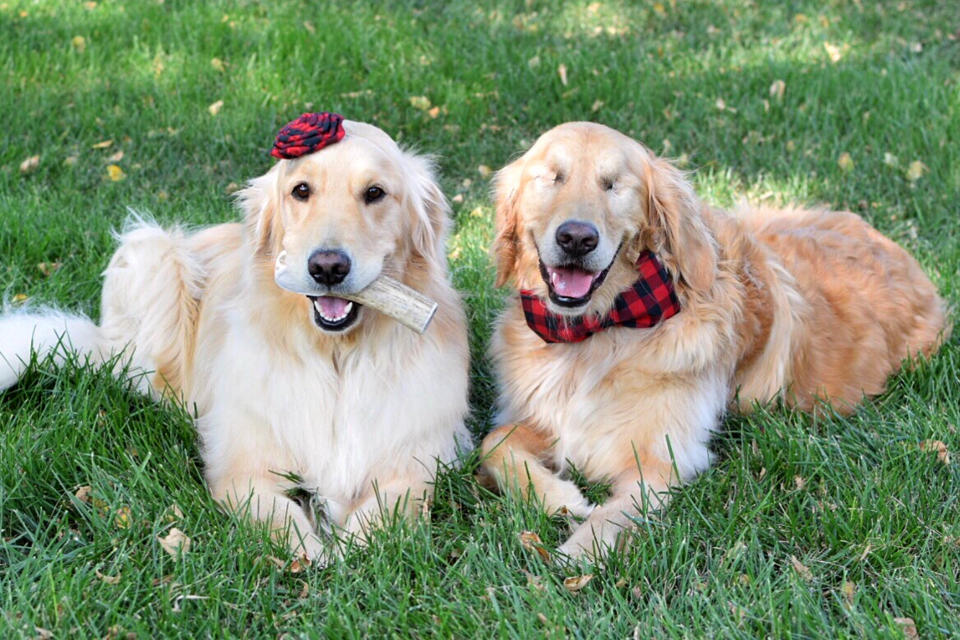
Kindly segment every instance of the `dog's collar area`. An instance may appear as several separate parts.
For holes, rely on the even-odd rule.
[[[528,326],[547,343],[571,343],[580,342],[598,332],[611,327],[619,326],[631,328],[649,328],[678,313],[680,306],[670,274],[652,251],[646,250],[641,253],[636,263],[636,267],[639,277],[631,287],[617,295],[609,312],[603,316],[592,315],[568,317],[550,311],[543,299],[530,290],[520,290],[521,303]]]

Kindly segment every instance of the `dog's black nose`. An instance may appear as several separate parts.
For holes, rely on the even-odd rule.
[[[572,257],[581,257],[596,249],[599,241],[599,233],[596,227],[589,223],[574,221],[567,221],[560,225],[556,232],[556,242],[566,254]]]
[[[342,282],[349,273],[352,264],[346,253],[340,250],[317,250],[308,258],[308,272],[317,283],[322,285],[331,286]]]

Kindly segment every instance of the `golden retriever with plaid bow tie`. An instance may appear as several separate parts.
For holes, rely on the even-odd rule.
[[[540,500],[545,509],[586,519],[559,550],[571,556],[604,552],[645,508],[662,503],[670,488],[693,477],[710,463],[708,442],[728,405],[748,410],[753,403],[777,400],[810,411],[820,400],[848,412],[866,395],[878,394],[905,358],[934,353],[947,332],[945,305],[915,259],[853,213],[822,210],[746,208],[730,213],[704,205],[682,173],[635,141],[598,123],[567,123],[548,131],[520,158],[499,172],[496,183],[496,236],[493,247],[500,284],[514,280],[522,295],[507,302],[490,347],[500,382],[500,425],[484,439],[484,469],[502,488],[513,487]],[[592,505],[565,473],[571,463],[589,480],[610,482],[612,495],[601,506]],[[665,274],[668,291],[653,295],[663,284],[650,274]],[[651,294],[646,304],[624,303]]]

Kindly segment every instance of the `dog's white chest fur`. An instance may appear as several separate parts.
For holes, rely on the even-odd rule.
[[[217,373],[198,400],[200,430],[205,448],[215,448],[227,455],[205,456],[207,460],[234,460],[264,467],[259,472],[278,476],[297,474],[305,487],[330,501],[345,505],[369,489],[384,467],[394,474],[417,465],[434,466],[435,460],[452,461],[456,454],[449,431],[437,431],[436,424],[462,424],[462,405],[455,394],[431,394],[431,390],[457,379],[455,363],[437,366],[436,346],[420,336],[396,342],[403,346],[387,349],[380,343],[376,349],[360,345],[333,358],[328,354],[318,354],[305,344],[296,357],[279,358],[276,351],[261,343],[262,337],[240,318],[232,317],[212,368]],[[457,435],[466,438],[466,431],[461,425]],[[207,474],[217,475],[222,470],[213,468]]]

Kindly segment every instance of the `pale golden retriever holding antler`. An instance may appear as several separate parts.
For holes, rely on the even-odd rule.
[[[333,529],[359,539],[386,514],[419,515],[430,497],[437,464],[456,460],[459,443],[470,443],[463,419],[467,413],[468,355],[465,315],[447,272],[445,248],[449,211],[428,159],[403,150],[382,130],[367,124],[339,119],[335,114],[306,114],[292,125],[311,119],[321,124],[297,150],[306,155],[282,159],[238,194],[245,220],[191,232],[138,221],[120,236],[120,244],[105,273],[100,327],[83,317],[50,311],[0,316],[0,390],[15,383],[34,349],[44,354],[72,348],[98,359],[122,352],[134,371],[149,372],[142,379],[143,391],[181,401],[197,418],[206,476],[214,498],[250,519],[267,523],[295,550],[315,558],[326,557],[332,547],[322,538]],[[339,296],[351,296],[385,275],[399,281],[439,304],[432,323],[422,336],[376,310]],[[275,278],[281,254],[289,287],[308,291],[307,295],[281,288]],[[305,490],[319,510],[294,499]]]
[[[708,441],[731,402],[743,409],[777,399],[808,411],[821,401],[848,412],[866,395],[878,394],[906,357],[933,354],[946,334],[945,304],[915,259],[854,214],[817,209],[743,208],[730,214],[702,203],[682,173],[629,137],[597,123],[567,123],[546,132],[524,155],[497,174],[495,256],[499,285],[513,280],[522,293],[508,301],[492,340],[491,351],[500,383],[500,425],[483,440],[484,468],[502,487],[513,487],[540,500],[545,509],[586,519],[559,550],[571,556],[604,551],[645,507],[661,505],[671,487],[691,479],[710,464]],[[589,480],[611,482],[611,496],[600,506],[591,505],[565,473],[571,463]]]

